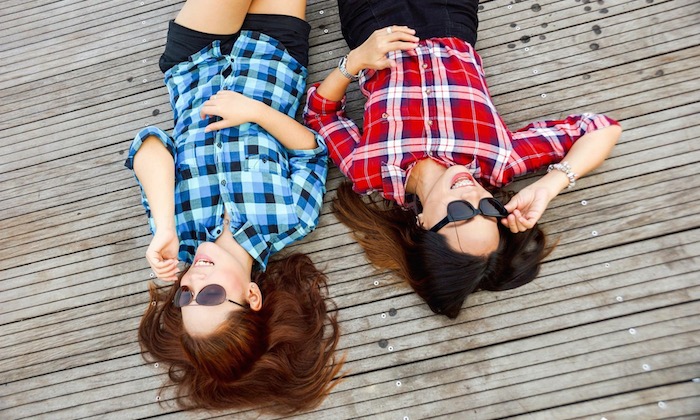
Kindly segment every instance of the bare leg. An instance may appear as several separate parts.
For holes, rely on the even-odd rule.
[[[176,17],[175,22],[184,27],[205,33],[221,35],[229,35],[239,31],[247,13],[266,14],[274,14],[287,15],[305,19],[306,0],[187,0],[185,4]]]
[[[293,16],[305,20],[306,0],[253,0],[248,13],[261,14],[275,14]]]
[[[187,28],[206,33],[220,35],[230,35],[239,31],[247,13],[251,7],[252,0],[187,0],[175,19],[176,23]]]

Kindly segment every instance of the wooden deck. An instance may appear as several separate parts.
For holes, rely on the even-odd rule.
[[[483,0],[478,50],[483,57],[493,97],[507,123],[514,129],[532,120],[586,111],[603,112],[621,121],[625,131],[620,143],[603,166],[553,202],[542,223],[548,233],[561,241],[535,282],[513,291],[473,294],[457,321],[434,315],[405,285],[387,273],[376,273],[326,205],[320,228],[293,249],[306,252],[329,274],[331,294],[339,309],[348,376],[319,408],[298,418],[331,419],[362,418],[405,419],[445,418],[592,419],[698,418],[700,411],[700,213],[700,122],[700,4],[695,0]],[[143,256],[150,238],[134,178],[122,165],[132,137],[144,125],[172,128],[167,95],[156,63],[163,46],[167,22],[181,6],[181,1],[4,0],[0,9],[0,253],[0,418],[186,418],[229,417],[231,413],[180,412],[159,389],[164,380],[164,368],[142,361],[135,332],[146,303],[150,271]],[[334,0],[313,0],[307,10],[312,29],[311,82],[320,80],[345,52]],[[351,115],[359,118],[362,102],[355,86],[350,95]],[[332,169],[327,202],[343,176]],[[237,413],[235,418],[255,418],[255,411]]]

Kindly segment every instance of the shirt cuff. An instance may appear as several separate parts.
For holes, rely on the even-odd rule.
[[[340,101],[332,101],[325,98],[316,91],[320,83],[316,83],[309,88],[307,94],[307,109],[317,114],[334,114],[344,108],[346,99],[345,94]]]
[[[145,139],[151,136],[157,137],[172,156],[175,157],[175,145],[173,139],[162,130],[153,126],[149,126],[139,131],[132,142],[130,148],[128,156],[125,162],[125,165],[128,169],[133,170],[133,160],[136,154],[142,145]]]
[[[328,155],[327,147],[324,138],[314,130],[307,128],[314,136],[316,142],[318,146],[313,149],[287,149],[288,154],[289,158],[311,158],[315,156],[318,157],[324,157]]]

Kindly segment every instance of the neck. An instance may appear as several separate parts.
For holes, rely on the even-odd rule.
[[[233,238],[228,229],[225,229],[225,232],[218,237],[215,241],[215,243],[236,259],[247,272],[252,273],[253,259],[251,255]]]
[[[406,186],[406,192],[417,195],[421,202],[426,202],[427,198],[436,182],[447,169],[446,167],[429,158],[426,158],[415,164],[409,175]]]

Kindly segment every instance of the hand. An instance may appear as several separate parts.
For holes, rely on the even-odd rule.
[[[370,69],[379,70],[396,66],[396,62],[387,58],[387,53],[394,51],[403,51],[415,49],[418,45],[419,38],[414,35],[416,31],[406,26],[391,26],[389,27],[376,30],[364,43],[351,52],[348,57],[347,69],[352,74],[356,74],[365,69]]]
[[[253,122],[255,118],[257,105],[262,104],[239,93],[227,90],[221,90],[203,104],[200,113],[202,120],[208,116],[219,116],[221,120],[210,124],[205,128],[205,132],[213,131],[240,125],[249,122]]]
[[[541,217],[550,200],[550,196],[546,188],[530,187],[526,187],[515,195],[505,206],[509,213],[509,217],[501,219],[501,223],[506,226],[514,233],[523,232],[533,227]]]
[[[174,229],[161,228],[157,230],[146,252],[146,258],[154,273],[158,278],[168,281],[173,281],[177,280],[177,275],[179,270],[177,266],[178,262],[177,256],[179,248],[179,240],[177,234]]]

